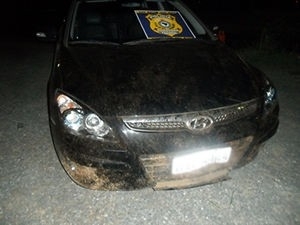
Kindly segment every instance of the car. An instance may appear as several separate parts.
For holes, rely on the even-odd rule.
[[[178,0],[76,0],[71,4],[69,13],[59,31],[52,69],[48,82],[48,102],[49,124],[54,147],[62,166],[73,181],[83,187],[96,190],[131,190],[151,187],[155,190],[189,188],[227,180],[231,170],[242,166],[254,159],[263,143],[275,134],[279,123],[279,105],[277,91],[272,82],[263,72],[246,62],[238,54],[216,38],[215,36],[185,4]]]

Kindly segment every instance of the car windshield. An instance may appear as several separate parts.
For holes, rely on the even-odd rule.
[[[109,43],[127,43],[139,41],[170,39],[183,39],[202,38],[209,37],[204,27],[198,19],[190,13],[190,10],[185,7],[181,2],[174,0],[98,0],[92,0],[90,1],[81,1],[77,3],[76,8],[71,25],[69,40],[74,43],[79,42],[90,43],[88,42]]]

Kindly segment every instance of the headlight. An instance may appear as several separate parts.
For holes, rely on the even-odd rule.
[[[265,103],[266,105],[271,104],[276,100],[276,89],[272,86],[268,86],[265,92]]]
[[[64,94],[59,94],[56,99],[57,106],[58,106],[62,121],[63,125],[72,133],[76,135],[85,135],[91,138],[96,139],[113,138],[113,133],[111,128],[96,114],[82,105],[76,102],[69,97]]]
[[[110,131],[110,128],[96,115],[97,114],[91,113],[87,115],[84,122],[85,122],[85,127],[89,133],[90,133],[96,136],[103,137],[107,135]]]
[[[277,99],[277,92],[275,88],[271,83],[271,82],[267,80],[266,83],[266,87],[264,93],[264,104],[265,112],[268,112],[273,110],[274,106],[276,106],[278,100]]]
[[[84,116],[82,110],[74,109],[70,110],[67,110],[67,111],[63,113],[63,121],[65,126],[75,131],[80,131],[82,127],[83,123],[83,118]]]

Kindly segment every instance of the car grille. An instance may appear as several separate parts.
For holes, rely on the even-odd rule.
[[[123,116],[122,119],[126,126],[130,129],[135,131],[146,132],[163,132],[178,131],[187,130],[193,132],[202,132],[209,131],[213,126],[225,124],[249,116],[253,114],[257,111],[258,105],[257,98],[249,101],[224,107],[201,111],[175,114],[152,115],[138,116]]]

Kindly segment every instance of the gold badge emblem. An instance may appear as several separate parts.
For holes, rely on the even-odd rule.
[[[175,16],[170,15],[172,14],[162,13],[156,13],[154,14],[148,14],[146,17],[150,23],[150,27],[152,31],[157,32],[155,33],[166,35],[172,37],[176,35],[181,34],[183,30],[182,26],[177,22]]]

